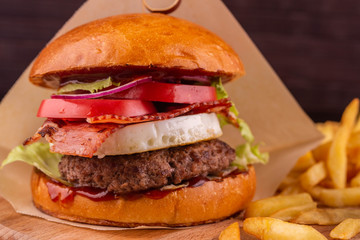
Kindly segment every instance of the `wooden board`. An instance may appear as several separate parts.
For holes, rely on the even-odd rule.
[[[0,198],[0,239],[41,239],[86,239],[90,240],[103,239],[180,239],[218,239],[220,232],[237,219],[230,219],[218,223],[183,229],[165,230],[136,230],[114,231],[100,231],[76,227],[50,222],[45,220],[16,213],[8,202],[1,197]],[[329,238],[329,233],[333,226],[316,226],[314,227]],[[245,233],[241,230],[241,240],[252,240],[257,238],[255,238]]]

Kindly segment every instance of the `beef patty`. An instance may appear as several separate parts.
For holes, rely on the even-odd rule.
[[[235,151],[227,144],[217,139],[188,145],[129,155],[107,156],[101,159],[96,157],[90,158],[66,155],[62,158],[59,164],[59,169],[63,178],[70,182],[75,186],[88,186],[106,189],[117,194],[121,194],[153,188],[159,188],[165,185],[172,184],[178,184],[184,181],[200,175],[205,176],[209,174],[216,174],[228,167],[235,158]]]

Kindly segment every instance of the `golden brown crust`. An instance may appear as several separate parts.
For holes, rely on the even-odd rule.
[[[223,76],[230,80],[234,79],[244,74],[243,65],[234,50],[216,35],[202,27],[184,20],[161,14],[129,14],[127,15],[120,15],[94,21],[76,28],[56,39],[43,49],[35,61],[30,74],[30,81],[36,85],[47,86],[44,81],[44,77],[48,77],[52,75],[59,75],[81,73],[91,71],[91,69],[113,70],[130,66],[135,67],[158,68],[164,71],[168,69],[177,69],[187,71],[195,70],[210,75]]]
[[[174,191],[160,199],[156,200],[144,197],[134,200],[128,200],[121,198],[114,200],[97,202],[76,194],[73,202],[64,204],[59,201],[52,201],[49,196],[48,189],[46,185],[47,179],[43,174],[33,171],[31,182],[32,193],[35,206],[47,214],[60,218],[72,221],[94,224],[127,227],[133,227],[142,225],[163,226],[187,226],[219,221],[232,215],[245,208],[254,195],[256,182],[254,168],[250,166],[248,174],[239,174],[235,177],[228,177],[220,182],[210,181],[206,182],[201,186],[192,188],[190,187]]]

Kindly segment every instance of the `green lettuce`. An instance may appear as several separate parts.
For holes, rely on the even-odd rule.
[[[60,88],[59,87],[58,94],[59,94],[71,92],[78,90],[82,90],[91,92],[92,93],[98,92],[99,91],[103,89],[114,85],[115,86],[119,86],[119,84],[113,81],[111,77],[108,77],[108,78],[100,80],[94,82],[84,83],[70,83]]]
[[[237,167],[241,170],[246,169],[248,164],[260,163],[264,164],[268,162],[268,157],[269,159],[268,153],[261,153],[259,149],[259,145],[254,144],[254,137],[247,123],[242,119],[238,117],[239,113],[234,103],[231,101],[232,105],[229,109],[229,113],[236,122],[241,135],[246,142],[243,144],[236,147],[236,157],[235,161],[233,161],[232,165]],[[229,98],[228,94],[223,86],[220,77],[217,80],[212,82],[212,86],[215,87],[217,96],[218,99]],[[230,124],[231,122],[227,117],[219,113],[218,116],[221,128],[222,127],[227,124]]]
[[[9,154],[5,160],[1,163],[1,168],[10,163],[17,161],[21,161],[31,165],[35,167],[48,176],[54,179],[67,185],[71,185],[62,179],[58,167],[58,165],[61,159],[62,155],[58,153],[54,153],[50,152],[50,148],[48,143],[42,143],[38,142],[27,146],[20,145],[14,148]]]
[[[239,118],[238,117],[239,113],[234,103],[232,102],[231,101],[232,105],[229,109],[229,113],[233,116],[239,126],[240,132],[242,136],[245,140],[249,142],[253,142],[254,141],[254,137],[249,127],[245,121]],[[229,98],[228,94],[223,86],[220,78],[216,81],[212,82],[212,86],[215,87],[217,96],[218,99]],[[230,123],[226,117],[218,113],[218,117],[222,128],[225,125]]]
[[[266,164],[268,161],[268,153],[261,153],[258,145],[250,145],[252,144],[247,142],[247,143],[237,146],[235,150],[236,155],[236,159],[230,164],[237,167],[241,170],[246,170],[248,164],[252,164],[259,163]]]

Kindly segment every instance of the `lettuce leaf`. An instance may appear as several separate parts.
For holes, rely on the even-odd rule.
[[[231,163],[232,166],[236,166],[237,167],[241,170],[247,170],[247,165],[250,164],[260,163],[265,164],[268,162],[268,153],[261,153],[258,145],[251,145],[251,144],[247,142],[247,143],[237,146],[235,150],[236,155],[236,159]]]
[[[119,84],[113,81],[111,77],[108,77],[108,78],[100,80],[94,82],[84,83],[70,83],[60,88],[59,87],[58,94],[59,94],[71,92],[78,90],[82,90],[91,92],[92,93],[98,92],[99,91],[103,89],[114,85],[115,86],[119,86]]]
[[[254,137],[250,129],[250,128],[245,121],[239,118],[238,117],[239,113],[234,103],[232,102],[231,101],[232,105],[229,109],[229,113],[235,118],[237,123],[239,126],[240,132],[242,136],[246,141],[250,142],[254,141]],[[223,86],[220,78],[216,81],[212,82],[212,86],[215,87],[217,96],[218,99],[229,98],[228,94]],[[218,113],[218,117],[222,128],[225,125],[230,123],[230,121],[224,116]]]
[[[31,165],[35,167],[48,176],[54,179],[67,185],[71,185],[62,179],[58,167],[58,165],[61,159],[62,155],[58,153],[54,153],[50,152],[50,148],[48,143],[42,143],[38,142],[27,146],[20,145],[14,148],[9,154],[6,159],[2,162],[1,167],[2,169],[6,165],[13,162],[17,161],[21,161]]]
[[[229,113],[233,120],[234,118],[236,122],[241,135],[244,139],[247,142],[243,144],[236,147],[236,157],[235,161],[233,161],[232,165],[237,167],[241,170],[247,169],[247,165],[250,164],[260,163],[265,164],[268,162],[269,157],[268,153],[261,153],[259,149],[259,145],[252,144],[254,141],[254,137],[247,123],[242,119],[238,117],[239,113],[234,103],[231,101],[232,105],[229,109]],[[212,86],[215,87],[217,96],[218,99],[229,98],[228,94],[223,86],[220,77],[218,80],[212,82]],[[227,117],[219,113],[218,116],[221,128],[222,127],[227,124],[232,123]]]

